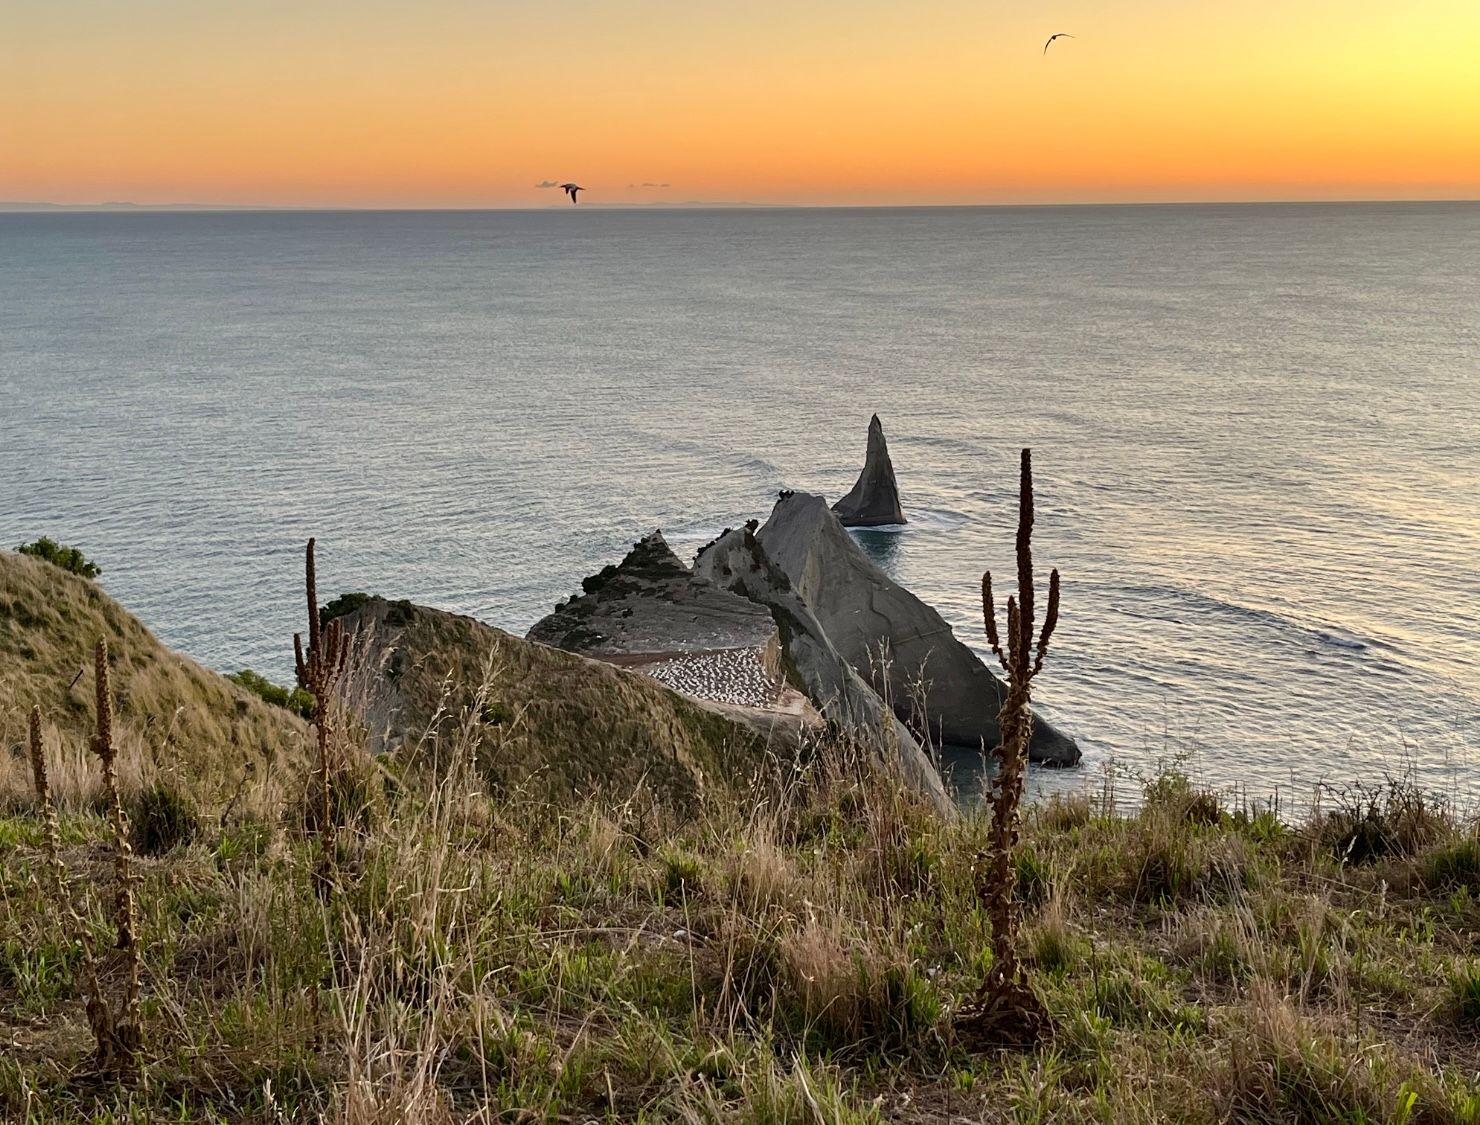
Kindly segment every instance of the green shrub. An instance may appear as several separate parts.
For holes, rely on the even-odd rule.
[[[1248,885],[1250,862],[1247,845],[1238,836],[1215,834],[1184,820],[1161,824],[1143,819],[1125,839],[1119,876],[1121,893],[1134,902],[1160,906],[1188,900],[1215,901],[1229,897]]]
[[[12,992],[21,1005],[39,1015],[75,994],[76,967],[80,957],[80,945],[71,941],[53,942],[24,942],[8,940],[0,943],[0,986]]]
[[[86,579],[94,579],[102,573],[101,567],[85,557],[78,548],[64,546],[47,537],[43,536],[31,543],[19,545],[16,549],[19,553],[35,557]]]
[[[1406,780],[1390,778],[1382,787],[1356,785],[1333,791],[1336,806],[1316,817],[1312,827],[1318,841],[1343,865],[1361,866],[1392,857],[1411,857],[1443,834],[1445,827],[1443,815],[1419,789]]]
[[[1287,1005],[1269,1005],[1267,1010],[1254,1012],[1254,1025],[1227,1057],[1227,1078],[1219,1119],[1242,1125],[1265,1125],[1273,1121],[1313,1125],[1454,1120],[1443,1107],[1443,1095],[1386,1050],[1357,1044],[1330,1035],[1309,1020],[1292,1013]]]
[[[299,687],[291,689],[274,684],[262,676],[249,669],[244,669],[227,677],[231,681],[252,692],[268,704],[287,709],[308,720],[313,716],[313,696]]]
[[[482,704],[479,710],[480,719],[483,724],[489,726],[500,726],[512,722],[513,714],[506,704],[498,701],[490,701]]]
[[[330,621],[350,614],[361,609],[372,600],[372,595],[365,592],[351,592],[340,595],[321,608],[319,612],[320,624],[325,626]],[[387,603],[386,624],[393,626],[403,626],[411,624],[415,617],[415,605],[408,600],[401,599]]]
[[[1065,833],[1084,827],[1092,821],[1093,813],[1090,802],[1084,795],[1067,795],[1055,792],[1037,811],[1037,820],[1051,831]]]
[[[1044,920],[1029,933],[1029,947],[1034,965],[1040,970],[1051,974],[1062,975],[1066,973],[1080,962],[1086,950],[1086,945],[1071,932],[1061,912],[1050,910]]]
[[[1197,788],[1187,774],[1175,769],[1168,769],[1143,784],[1144,808],[1149,811],[1164,811],[1174,820],[1205,827],[1221,824],[1224,814],[1216,794]]]
[[[1016,873],[1015,896],[1019,902],[1031,907],[1041,906],[1049,898],[1053,888],[1053,874],[1047,861],[1031,845],[1021,847],[1014,858]]]
[[[701,860],[690,854],[683,852],[673,852],[664,856],[664,868],[662,878],[662,885],[666,895],[674,898],[695,893],[701,885],[704,868]]]
[[[265,854],[272,837],[271,827],[255,817],[239,815],[230,825],[224,826],[215,849],[218,864],[223,866],[238,860],[258,860]]]
[[[319,609],[320,626],[327,624],[331,620],[345,616],[361,608],[370,601],[372,595],[362,592],[343,593]]]
[[[200,819],[192,802],[184,794],[164,783],[160,782],[140,792],[130,802],[129,817],[133,850],[140,854],[160,856],[192,841],[199,831]]]
[[[1436,848],[1424,857],[1423,870],[1423,882],[1428,889],[1449,892],[1465,889],[1480,894],[1480,836],[1470,835],[1450,844]]]
[[[1137,1028],[1195,1026],[1204,1020],[1203,1012],[1182,1003],[1164,966],[1154,961],[1138,958],[1132,965],[1120,967],[1096,967],[1084,1003],[1085,1010],[1117,1027]]]

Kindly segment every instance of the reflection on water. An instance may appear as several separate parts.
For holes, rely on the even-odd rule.
[[[984,803],[995,766],[988,756],[978,751],[948,746],[933,748],[932,753],[949,790],[962,808],[974,809]],[[1025,801],[1030,804],[1047,800],[1055,794],[1067,796],[1086,794],[1100,799],[1115,788],[1102,768],[1055,768],[1029,766],[1025,781]],[[1134,807],[1136,792],[1121,793],[1115,792],[1116,805],[1127,804]]]

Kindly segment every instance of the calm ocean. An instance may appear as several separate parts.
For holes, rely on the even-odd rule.
[[[980,645],[979,573],[1010,569],[1017,448],[1032,445],[1039,490],[1038,559],[1064,573],[1064,618],[1038,692],[1043,708],[1087,750],[1077,781],[1183,754],[1202,779],[1262,794],[1413,769],[1432,788],[1480,793],[1480,204],[947,209],[368,213],[0,214],[0,545],[49,534],[102,562],[104,586],[172,645],[223,671],[249,666],[286,682],[299,618],[302,540],[317,535],[324,594],[361,588],[461,611],[519,633],[642,533],[660,526],[683,553],[768,508],[781,487],[841,495],[860,468],[869,414],[884,420],[911,525],[867,538],[876,559]]]

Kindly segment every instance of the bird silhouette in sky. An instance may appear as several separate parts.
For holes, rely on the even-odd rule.
[[[1050,36],[1046,42],[1044,48],[1044,55],[1046,55],[1048,49],[1054,41],[1062,37],[1073,38],[1076,36],[1066,33],[1057,33]]]
[[[559,185],[566,193],[573,204],[577,203],[577,193],[586,189],[572,182],[568,182]]]

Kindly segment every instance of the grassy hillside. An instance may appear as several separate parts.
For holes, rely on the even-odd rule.
[[[674,808],[690,805],[705,786],[744,784],[766,763],[767,746],[751,729],[697,705],[648,678],[511,635],[465,616],[374,598],[339,618],[354,636],[352,664],[358,669],[345,693],[350,707],[366,716],[373,746],[399,750],[402,760],[435,757],[451,744],[471,749],[484,777],[499,793],[521,793],[532,800],[565,800],[599,791],[626,796],[641,783],[658,792]]]
[[[387,764],[324,852],[301,817],[303,774],[200,822],[190,839],[135,860],[143,1044],[132,1071],[99,1071],[86,1010],[85,946],[96,950],[101,993],[122,992],[109,825],[87,801],[65,807],[58,832],[61,883],[48,855],[46,822],[23,800],[0,807],[0,1120],[22,1122],[334,1122],[346,1125],[617,1121],[797,1125],[961,1121],[1341,1125],[1480,1125],[1480,827],[1400,784],[1329,800],[1304,825],[1228,808],[1175,772],[1146,782],[1137,813],[1118,816],[1108,795],[1053,801],[1030,814],[1017,866],[1025,954],[1053,1024],[1052,1038],[1028,1051],[983,1050],[953,1030],[992,958],[979,881],[988,825],[976,814],[943,818],[879,768],[832,745],[754,785],[736,784],[763,749],[654,683],[439,612],[374,600],[358,607],[360,691],[383,738],[404,748]],[[121,712],[144,753],[162,707],[192,707],[192,785],[226,789],[243,759],[227,719],[255,716],[254,701],[165,651],[94,587],[2,558],[6,692],[44,692],[74,741],[91,721],[85,699],[68,709],[64,687],[98,627],[116,628]],[[368,764],[355,730],[341,733],[343,756]],[[265,714],[265,728],[297,734],[296,720]]]
[[[29,774],[21,754],[30,707],[40,705],[47,722],[64,796],[80,791],[67,779],[79,780],[87,771],[84,749],[94,730],[93,649],[99,637],[108,641],[118,734],[125,769],[137,777],[166,774],[207,800],[238,784],[248,766],[260,772],[302,761],[307,727],[288,711],[270,706],[228,680],[165,648],[141,623],[93,583],[34,557],[0,551],[0,774],[0,800],[14,799],[30,790]]]
[[[1230,816],[1175,776],[1149,787],[1143,811],[1125,819],[1087,800],[1050,803],[1031,818],[1018,880],[1029,913],[1025,944],[1055,1027],[1053,1040],[1029,1052],[974,1051],[953,1035],[951,1013],[970,996],[991,954],[975,881],[985,825],[973,816],[943,821],[888,779],[829,757],[760,801],[704,798],[700,816],[666,829],[633,802],[579,801],[550,816],[455,769],[431,789],[404,787],[369,825],[343,842],[339,890],[315,893],[313,843],[278,823],[243,818],[142,868],[146,1049],[141,1073],[123,1081],[92,1074],[70,931],[47,896],[36,820],[0,819],[0,1118],[21,1121],[403,1122],[586,1121],[820,1123],[987,1121],[1476,1125],[1480,1120],[1480,847],[1473,831],[1404,798],[1293,830],[1268,817]],[[108,933],[97,850],[107,828],[91,815],[62,825],[80,909],[98,935]]]

